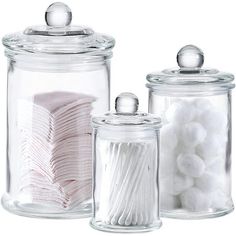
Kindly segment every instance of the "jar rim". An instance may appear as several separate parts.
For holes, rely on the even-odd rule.
[[[100,116],[96,116],[92,118],[92,125],[95,127],[103,126],[114,127],[120,128],[123,127],[131,129],[146,128],[154,128],[159,129],[161,126],[161,119],[158,117],[154,115],[146,113],[138,112],[134,114],[129,115],[125,115],[115,112],[110,112]]]
[[[12,50],[13,52],[18,53],[36,54],[55,55],[68,55],[81,54],[79,55],[89,54],[93,53],[94,55],[103,53],[112,49],[115,44],[115,39],[107,35],[97,33],[93,33],[88,35],[82,35],[60,36],[34,35],[25,34],[24,32],[19,32],[17,33],[9,34],[2,38],[2,42],[6,49]]]
[[[195,91],[224,90],[232,89],[236,86],[232,82],[234,79],[234,75],[229,73],[219,71],[215,69],[201,69],[192,71],[188,71],[179,69],[167,69],[160,72],[154,72],[147,75],[146,78],[148,82],[146,86],[155,90],[175,90],[181,92],[181,87],[183,91],[187,90],[191,91]]]

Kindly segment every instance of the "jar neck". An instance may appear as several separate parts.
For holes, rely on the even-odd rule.
[[[220,94],[224,94],[230,92],[235,86],[236,85],[232,83],[218,84],[214,86],[210,85],[187,86],[179,85],[172,86],[168,85],[153,85],[149,83],[145,86],[149,89],[150,93],[156,93],[157,95],[164,96],[174,96],[172,97],[179,96],[208,96]]]
[[[110,51],[94,54],[47,54],[18,52],[6,49],[5,54],[11,63],[12,63],[17,67],[26,70],[37,71],[66,72],[81,71],[98,70],[102,67],[109,66],[110,62],[110,58],[112,57],[112,52]]]

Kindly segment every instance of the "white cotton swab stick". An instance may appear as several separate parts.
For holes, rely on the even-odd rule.
[[[131,167],[132,169],[132,164],[131,159],[133,158],[131,158],[137,150],[136,150],[137,148],[132,144],[131,146],[130,144],[129,151],[124,156],[126,160],[126,162],[124,166],[124,169],[122,165],[119,166],[119,171],[120,175],[116,183],[118,187],[118,192],[120,195],[120,191],[124,190],[122,188],[129,180],[129,174]],[[118,199],[117,194],[113,195]],[[117,158],[121,158],[123,157],[119,157]]]
[[[109,213],[108,213],[112,219],[112,223],[115,224],[116,224],[118,216],[118,214],[117,212],[114,218],[114,213],[110,213],[114,210],[120,210],[124,203],[122,201],[120,208],[114,207],[115,203],[117,200],[117,195],[121,188],[122,183],[124,180],[124,178],[127,171],[128,173],[128,168],[130,168],[130,160],[133,154],[132,154],[135,150],[134,148],[135,146],[131,144],[122,144],[128,147],[126,148],[130,148],[125,152],[121,153],[121,155],[116,157],[117,158],[122,159],[120,158],[125,158],[125,169],[126,170],[122,169],[122,165],[119,165],[118,167],[119,175],[117,175],[118,178],[114,180],[117,181],[112,183],[112,184],[116,183],[117,189],[116,187],[115,191],[112,191],[113,195],[112,194],[113,198],[111,200],[112,204]]]
[[[143,217],[141,213],[141,208],[142,210],[140,202],[141,200],[141,196],[142,195],[138,194],[138,199],[137,204],[138,202],[137,209],[137,221],[136,225],[142,225],[143,219]]]
[[[119,153],[121,154],[115,157],[116,158],[120,159],[119,165],[117,165],[117,169],[115,170],[119,173],[116,173],[116,178],[114,178],[114,183],[112,180],[111,184],[112,186],[116,186],[116,188],[113,188],[112,191],[111,206],[110,210],[108,214],[110,217],[108,218],[111,218],[112,224],[116,224],[118,219],[118,213],[117,213],[114,218],[113,215],[110,214],[110,212],[114,207],[114,202],[117,200],[115,200],[117,197],[117,192],[119,192],[120,188],[121,185],[124,179],[125,174],[127,171],[127,169],[130,165],[130,157],[132,156],[133,148],[135,147],[128,143],[123,143],[123,147],[125,147],[122,152]],[[124,159],[124,163],[122,165],[122,158]],[[124,202],[123,201],[121,206],[123,206]]]
[[[137,223],[137,212],[138,202],[137,195],[134,199],[134,208],[132,216],[132,225],[136,225]]]
[[[125,159],[125,166],[128,166],[129,159],[124,156],[127,152],[127,156],[130,153],[129,144],[123,143],[116,143],[115,146],[118,147],[115,151],[114,149],[113,155],[111,157],[111,161],[110,166],[111,164],[110,173],[110,179],[111,193],[114,193],[115,191],[116,186],[120,186],[118,182],[121,182],[123,179],[123,175],[122,175],[125,170],[122,170],[122,159]],[[113,199],[114,198],[111,198],[111,202]]]
[[[148,178],[147,167],[148,169],[148,161],[149,157],[148,154],[150,153],[148,149],[147,150],[147,156],[143,156],[140,158],[145,158],[146,160],[144,161],[145,169],[144,168],[143,178],[141,180],[141,184],[140,193],[142,197],[142,201],[141,203],[142,209],[143,221],[143,225],[146,225],[148,223],[148,219],[147,206],[148,202],[146,198],[146,195],[148,190],[147,188],[149,183],[147,182]]]
[[[157,154],[158,154],[156,149],[153,146],[153,150],[150,156],[151,156],[150,163],[150,169],[153,171],[151,171],[149,176],[150,190],[150,204],[149,202],[150,208],[149,212],[150,216],[150,222],[153,222],[153,218],[154,216],[153,212],[157,211],[160,209],[155,209],[154,206],[159,207],[158,202],[158,194],[159,190],[158,181],[158,168],[159,168],[158,164],[159,162]]]
[[[127,167],[128,168],[130,164],[130,160],[129,156],[130,156],[133,150],[133,147],[129,144],[123,143],[121,147],[117,153],[118,154],[114,156],[114,162],[117,162],[117,163],[116,167],[112,170],[111,171],[113,178],[111,178],[111,188],[110,193],[111,191],[112,196],[110,200],[112,203],[113,206],[114,204],[114,200],[117,196],[117,191],[119,191],[120,186],[124,179],[124,176],[127,171]],[[122,165],[122,159],[124,159],[124,163]]]
[[[129,199],[125,198],[123,202],[123,212],[122,212],[120,217],[118,221],[119,224],[121,225],[125,225],[125,221],[126,223],[127,224],[126,220],[128,213],[129,210],[132,205],[131,203],[130,205],[130,201],[132,201],[132,198]],[[131,160],[132,162],[133,155],[132,157],[132,152],[128,153],[127,152],[128,156],[124,155],[124,158],[128,160],[129,162],[128,166],[129,165],[130,165]],[[125,170],[124,170],[126,166],[124,165],[123,164],[122,168],[124,171],[123,170],[123,175],[125,174]],[[129,221],[133,220],[131,219],[131,218],[127,220]],[[130,144],[130,147],[132,147],[132,144]],[[132,176],[129,176],[129,180],[131,177]],[[131,148],[130,148],[131,150],[133,149]],[[126,164],[125,162],[124,164]]]
[[[141,224],[145,225],[148,224],[148,209],[147,208],[150,196],[148,190],[148,184],[149,186],[148,177],[148,167],[150,156],[152,156],[150,148],[148,143],[146,144],[147,148],[147,152],[142,156],[139,157],[142,158],[143,158],[143,165],[145,166],[144,170],[143,175],[140,182],[139,190],[138,194],[140,194],[140,204],[139,202],[140,208],[140,215],[142,215],[143,221]],[[149,197],[149,198],[146,197],[147,193]]]
[[[146,146],[144,146],[138,145],[138,152],[134,154],[136,158],[134,158],[135,162],[131,162],[133,163],[130,165],[123,182],[117,195],[116,203],[114,205],[112,214],[113,213],[117,218],[116,213],[116,212],[120,212],[119,211],[122,206],[123,208],[122,203],[126,196],[129,200],[133,191],[135,191],[137,187],[137,184],[134,183],[140,183],[140,178],[142,177],[144,169],[144,165],[142,160],[141,162],[139,159],[146,151]],[[132,177],[129,182],[129,177],[131,177],[132,175]]]
[[[127,216],[125,220],[125,225],[127,226],[132,224],[133,218],[135,218],[134,214],[135,212],[135,204],[136,196],[132,198],[131,199],[129,213],[128,211]]]
[[[110,183],[110,187],[108,191],[110,191],[110,201],[109,199],[110,205],[110,209],[112,208],[114,204],[114,200],[117,196],[116,195],[121,181],[122,183],[123,178],[123,174],[122,165],[128,166],[128,162],[129,160],[124,157],[125,153],[129,153],[128,144],[124,143],[120,144],[119,143],[115,145],[120,145],[120,147],[114,155],[113,158],[113,163],[116,163],[116,166],[113,166],[111,173],[112,177]],[[114,225],[116,220],[118,219],[113,219],[114,223],[113,221]],[[122,161],[122,159],[123,159],[125,160]],[[125,163],[123,164],[122,162],[123,162]],[[108,177],[109,179],[109,176]],[[109,213],[108,214],[109,216]]]
[[[143,158],[142,162],[144,166],[144,171],[142,175],[141,176],[140,181],[137,181],[136,184],[135,189],[136,187],[137,191],[133,191],[133,196],[136,192],[137,208],[138,220],[137,224],[142,225],[144,225],[149,224],[150,220],[149,217],[151,210],[153,206],[153,201],[150,202],[151,199],[154,199],[151,192],[148,190],[151,190],[150,183],[151,183],[156,180],[153,177],[153,172],[154,171],[150,172],[148,167],[149,165],[151,166],[150,170],[155,169],[151,162],[150,164],[149,161],[151,160],[155,160],[156,156],[154,155],[154,151],[151,146],[153,145],[146,144],[147,146],[146,148],[147,152],[143,155],[138,158]]]
[[[120,158],[118,158],[117,154],[119,155],[120,152],[125,148],[124,144],[120,143],[113,142],[109,142],[108,147],[108,153],[107,157],[108,159],[106,163],[102,164],[106,166],[106,171],[104,171],[104,175],[103,178],[107,184],[103,184],[104,188],[102,190],[102,195],[105,196],[106,201],[105,206],[100,205],[100,207],[104,213],[105,222],[110,224],[110,218],[109,220],[108,213],[109,209],[113,206],[112,198],[115,191],[115,187],[114,181],[116,181],[116,175],[119,171],[118,167],[119,167]],[[100,204],[102,204],[102,200]],[[103,159],[102,155],[101,158]]]

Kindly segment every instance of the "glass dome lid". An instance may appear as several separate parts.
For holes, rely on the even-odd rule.
[[[104,126],[123,127],[131,127],[135,128],[135,129],[139,127],[142,128],[146,128],[150,127],[155,128],[157,129],[161,127],[161,119],[157,116],[146,113],[142,113],[138,111],[139,102],[137,96],[131,93],[124,92],[126,93],[122,93],[116,98],[115,105],[115,112],[106,113],[105,115],[92,117],[92,121],[94,126],[101,126],[106,125]]]
[[[193,45],[187,45],[180,49],[177,55],[177,61],[179,68],[175,69],[166,69],[160,72],[155,72],[147,75],[146,79],[149,83],[145,86],[152,89],[169,90],[186,90],[184,89],[193,90],[199,90],[199,91],[207,89],[207,90],[211,89],[213,90],[232,89],[235,85],[231,82],[234,80],[234,76],[232,74],[218,71],[217,69],[212,69],[202,68],[204,61],[204,55],[201,49]]]
[[[55,2],[48,7],[45,13],[45,17],[46,25],[28,27],[23,32],[19,32],[7,35],[2,40],[5,47],[11,51],[18,53],[31,53],[54,54],[82,54],[101,55],[106,54],[107,56],[111,55],[111,50],[114,46],[115,42],[114,38],[100,33],[96,33],[91,29],[87,27],[71,25],[72,17],[72,13],[69,7],[63,3],[59,2]]]

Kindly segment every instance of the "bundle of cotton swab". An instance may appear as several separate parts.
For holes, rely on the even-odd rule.
[[[99,209],[97,209],[97,217],[107,224],[124,226],[137,225],[147,225],[153,223],[153,218],[158,210],[157,171],[158,166],[156,141],[134,142],[126,142],[128,143],[104,140],[100,139],[97,145],[96,153],[97,157],[97,161],[96,165],[99,166],[99,161],[101,166],[100,175],[101,186],[99,198]]]
[[[18,125],[20,132],[20,145],[22,160],[20,185],[19,188],[19,198],[21,194],[29,194],[32,203],[38,203],[46,206],[50,206],[62,208],[70,208],[75,206],[82,202],[91,198],[92,171],[91,136],[90,115],[92,108],[93,97],[86,95],[67,92],[49,92],[35,95],[32,101],[28,99],[23,99],[18,102]]]
[[[210,209],[224,209],[230,201],[230,194],[228,191],[227,182],[228,174],[226,166],[227,156],[227,150],[228,130],[227,117],[225,113],[219,110],[207,99],[191,99],[187,101],[175,98],[164,114],[164,118],[167,122],[163,126],[161,130],[160,179],[161,203],[161,210],[168,211],[180,208],[192,211],[207,211]]]

